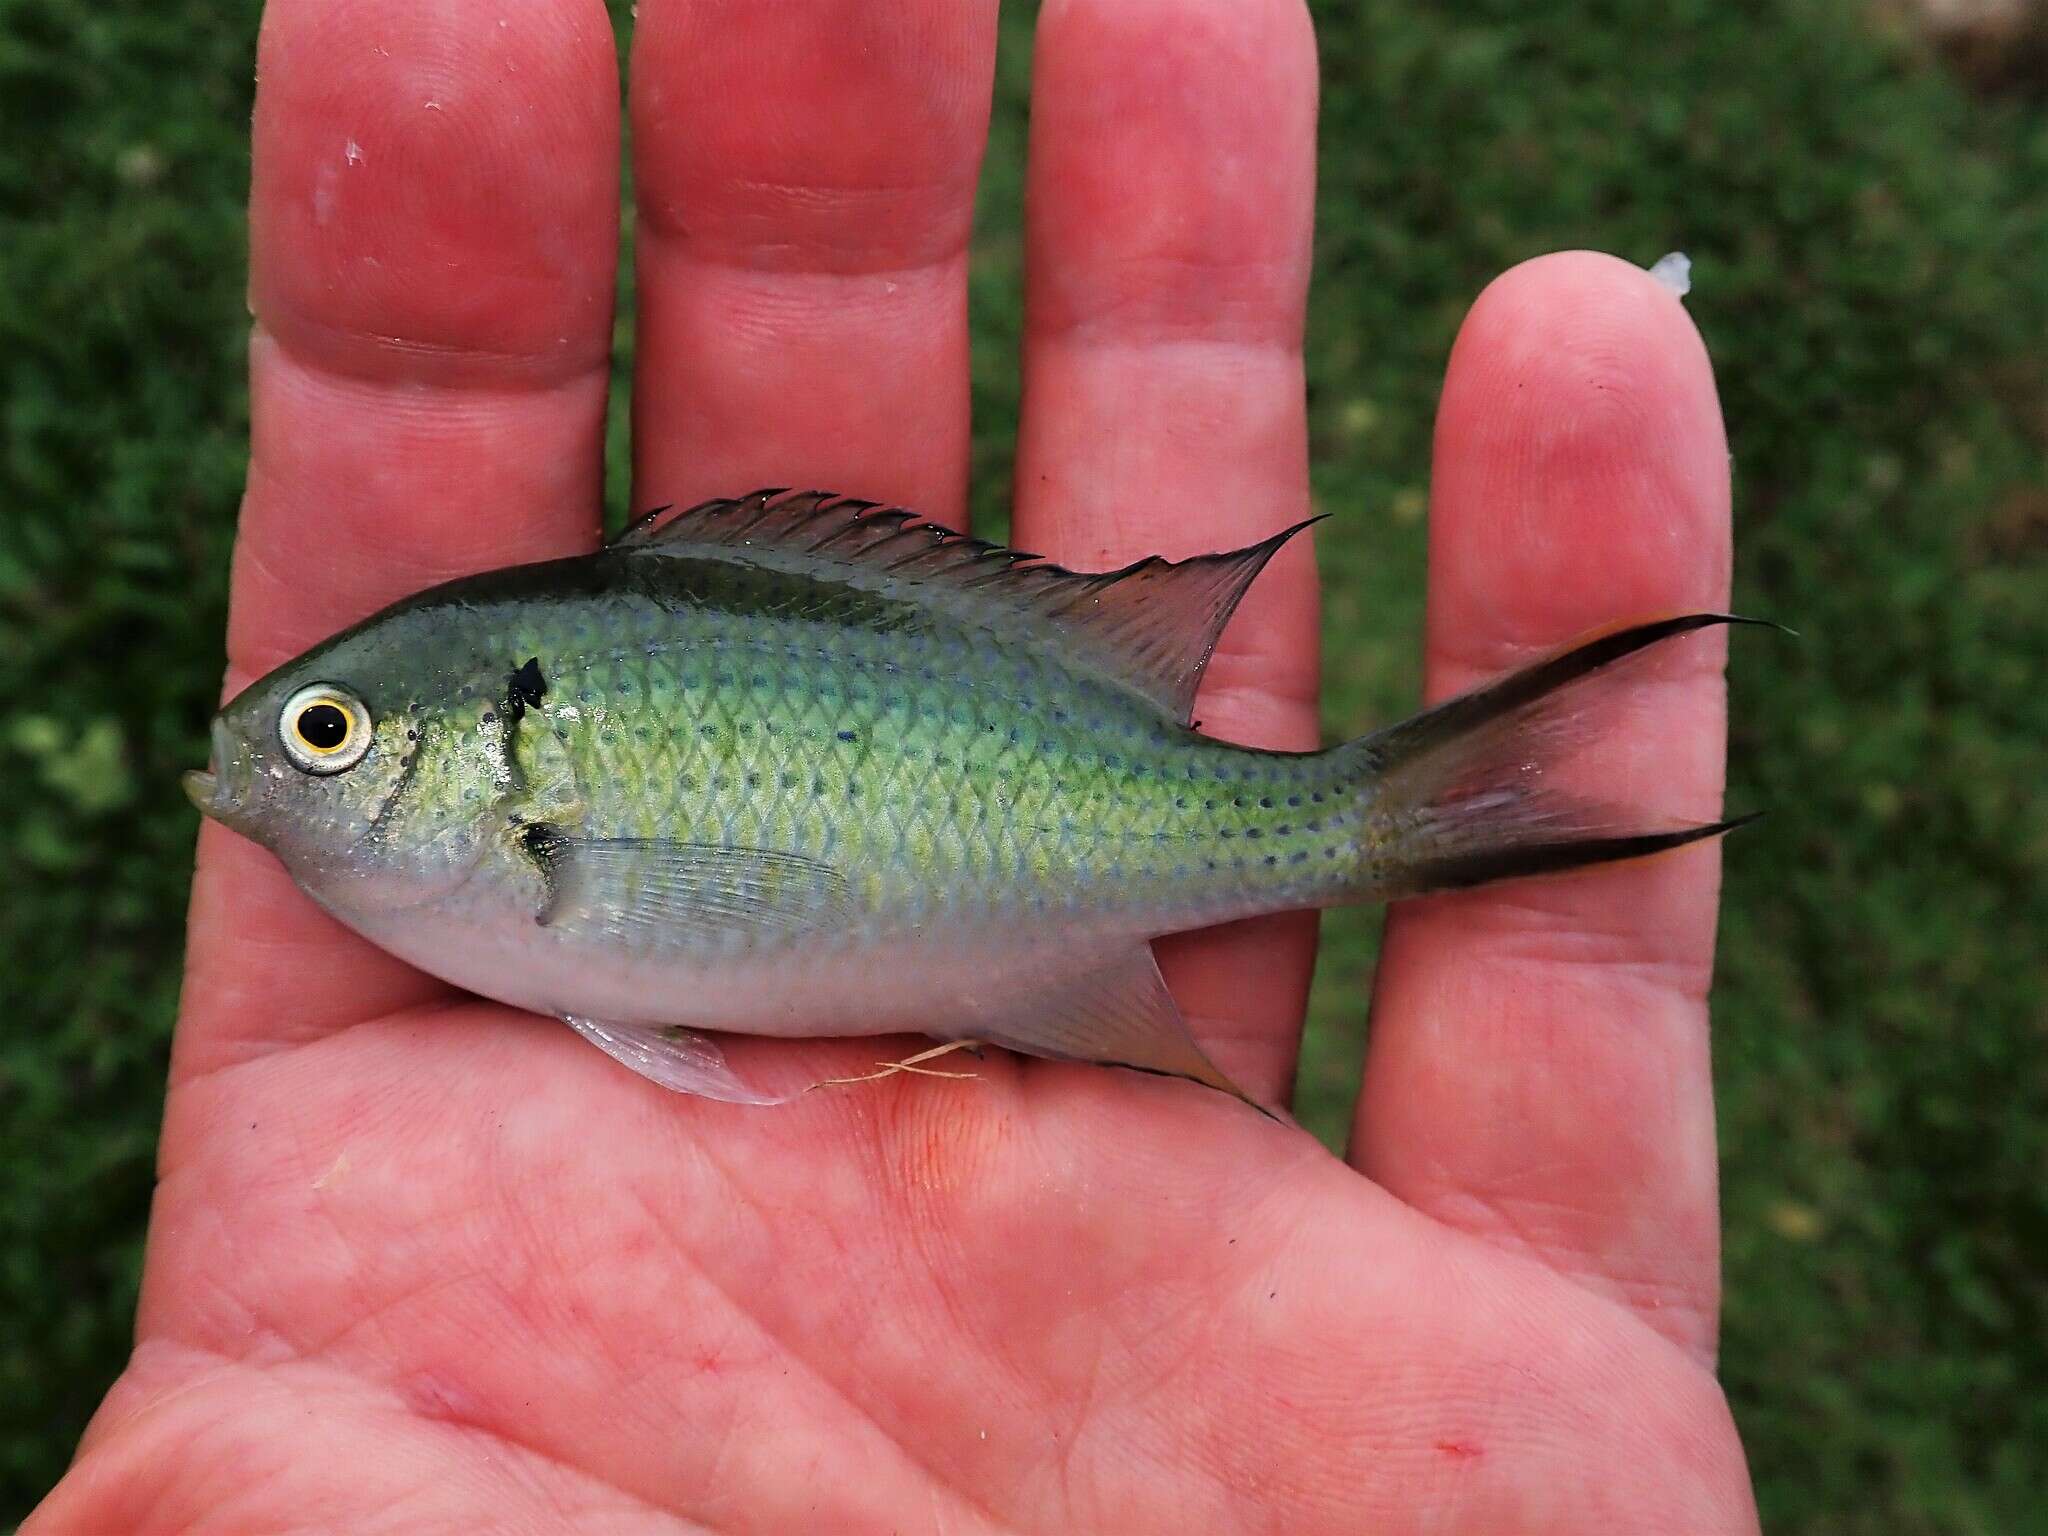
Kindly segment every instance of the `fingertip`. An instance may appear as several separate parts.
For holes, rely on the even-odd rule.
[[[1703,340],[1679,297],[1644,269],[1597,251],[1568,251],[1527,260],[1495,280],[1477,299],[1459,331],[1439,412],[1432,507],[1432,641],[1483,635],[1510,649],[1545,646],[1616,613],[1717,605],[1726,589],[1729,564],[1729,463],[1712,371]],[[1467,658],[1490,665],[1504,659],[1499,652]]]
[[[251,196],[251,304],[262,325],[323,366],[380,377],[414,372],[435,382],[559,380],[600,364],[608,344],[617,233],[619,98],[615,44],[607,13],[595,0],[466,0],[423,8],[405,0],[367,0],[341,7],[314,0],[270,0],[259,37]]]
[[[1712,385],[1704,343],[1681,297],[1648,270],[1605,252],[1567,249],[1530,258],[1503,272],[1484,288],[1469,311],[1453,356],[1471,346],[1505,346],[1510,356],[1539,354],[1560,347],[1587,367],[1619,365],[1618,350],[1646,348],[1671,365],[1675,382]]]
[[[1589,249],[1568,249],[1531,257],[1502,272],[1482,289],[1468,316],[1468,324],[1504,306],[1517,307],[1535,302],[1558,307],[1561,313],[1627,315],[1632,313],[1651,317],[1649,323],[1698,336],[1680,296],[1651,271],[1610,253]]]

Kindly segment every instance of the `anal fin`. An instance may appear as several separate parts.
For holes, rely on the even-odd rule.
[[[1138,944],[1104,963],[1023,993],[1012,1007],[983,1011],[960,1033],[1039,1057],[1128,1067],[1188,1079],[1236,1097],[1267,1115],[1271,1114],[1210,1061],[1192,1037],[1147,945]]]

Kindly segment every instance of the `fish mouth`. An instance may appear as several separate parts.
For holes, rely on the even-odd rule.
[[[218,782],[216,776],[209,770],[189,770],[182,775],[181,784],[188,800],[203,814],[210,813],[217,794]]]
[[[248,776],[245,755],[239,751],[224,719],[216,716],[211,725],[211,752],[207,769],[189,771],[182,775],[181,783],[187,798],[203,814],[223,820],[229,817],[244,797]]]

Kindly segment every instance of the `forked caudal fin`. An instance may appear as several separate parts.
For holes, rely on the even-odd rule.
[[[1359,900],[1382,900],[1643,856],[1719,835],[1755,819],[1755,814],[1701,824],[1661,827],[1638,812],[1573,796],[1547,782],[1552,769],[1579,746],[1605,734],[1599,715],[1615,692],[1597,685],[1617,676],[1616,665],[1674,637],[1721,625],[1783,626],[1727,614],[1690,614],[1617,629],[1414,716],[1338,750],[1353,756],[1369,804],[1360,833]]]

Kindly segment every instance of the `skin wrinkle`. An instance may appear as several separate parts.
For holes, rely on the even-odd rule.
[[[254,333],[271,342],[302,367],[323,373],[334,379],[369,386],[437,387],[472,395],[495,392],[526,396],[556,392],[585,382],[590,376],[609,374],[609,349],[594,357],[567,346],[540,352],[389,334],[289,313],[289,305],[268,306],[256,317]]]
[[[419,1395],[401,1390],[405,1353],[387,1331],[388,1316],[425,1298],[477,1281],[495,1288],[495,1278],[482,1268],[428,1275],[391,1293],[373,1297],[372,1268],[347,1233],[330,1200],[317,1202],[329,1228],[351,1256],[341,1268],[359,1278],[355,1311],[340,1329],[325,1335],[297,1337],[277,1319],[265,1320],[260,1311],[248,1311],[265,1336],[276,1340],[291,1352],[288,1360],[257,1363],[195,1337],[183,1338],[168,1329],[160,1336],[169,1342],[239,1365],[269,1369],[281,1364],[325,1364],[358,1385],[386,1389],[400,1409],[422,1420],[465,1427],[598,1482],[651,1511],[664,1511],[664,1506],[646,1494],[628,1488],[570,1460],[497,1427],[441,1395],[438,1408],[425,1407]],[[372,1335],[387,1365],[381,1377],[342,1365],[335,1357],[346,1352],[356,1335]],[[299,1172],[310,1166],[302,1147]],[[574,1279],[574,1270],[561,1278]]]
[[[259,323],[252,330],[249,347],[252,360],[283,364],[280,387],[290,386],[284,402],[295,405],[314,393],[326,396],[316,403],[327,407],[342,406],[358,413],[364,404],[375,404],[391,419],[379,424],[386,436],[394,425],[437,432],[457,438],[496,427],[519,424],[539,396],[558,395],[573,408],[579,396],[597,395],[584,414],[601,425],[609,379],[608,353],[546,380],[492,381],[467,377],[450,368],[444,376],[358,372],[306,348]],[[252,461],[252,469],[284,483],[280,474],[267,460]],[[471,574],[480,567],[473,562],[447,571],[447,575]],[[454,358],[465,354],[450,352],[433,355]],[[596,509],[593,505],[591,528],[595,531]]]
[[[665,1508],[590,1470],[478,1422],[421,1411],[387,1383],[378,1383],[332,1362],[309,1356],[258,1365],[194,1342],[166,1337],[162,1343],[214,1362],[214,1369],[151,1401],[146,1410],[153,1415],[177,1400],[195,1397],[243,1372],[255,1372],[277,1383],[286,1393],[302,1393],[305,1389],[287,1378],[308,1377],[324,1397],[337,1391],[354,1396],[373,1409],[380,1405],[394,1416],[477,1436],[510,1453],[509,1460],[533,1462],[599,1489],[638,1512],[684,1523],[690,1536],[722,1536],[720,1528],[696,1522],[682,1512]],[[564,1514],[571,1512],[554,1489],[538,1479],[528,1487]]]
[[[1617,1270],[1611,1254],[1595,1265],[1580,1242],[1541,1233],[1534,1219],[1546,1211],[1581,1220],[1592,1214],[1583,1205],[1519,1193],[1512,1189],[1490,1190],[1473,1185],[1469,1171],[1441,1169],[1428,1209],[1434,1219],[1485,1240],[1505,1243],[1603,1299],[1625,1307],[1685,1348],[1693,1349],[1694,1330],[1705,1330],[1707,1361],[1711,1362],[1719,1293],[1718,1275],[1709,1284],[1704,1295],[1697,1282]],[[1549,1165],[1534,1163],[1517,1166],[1515,1179],[1540,1187],[1549,1171],[1570,1172],[1571,1164],[1558,1158]]]
[[[971,1266],[958,1262],[967,1255],[965,1242],[944,1240],[951,1226],[943,1218],[947,1191],[931,1195],[908,1211],[904,1228],[918,1258],[924,1261],[926,1277],[940,1298],[943,1310],[941,1322],[968,1336],[983,1332],[975,1326],[974,1299],[947,1282],[952,1273],[971,1274]],[[977,1124],[1000,1116],[1007,1127],[1030,1117],[1018,1112],[1016,1082],[1014,1078],[1004,1087],[1009,1101],[996,1109],[983,1110],[979,1105],[969,1111]],[[873,1149],[877,1188],[889,1189],[893,1168],[902,1166],[904,1158],[891,1158],[882,1142],[881,1116],[874,1117],[878,1135]],[[967,1180],[984,1171],[989,1159],[977,1159],[975,1166],[960,1171]],[[936,1156],[946,1157],[953,1143],[941,1142]],[[1044,1159],[1033,1155],[1028,1166],[1044,1167]],[[984,1346],[1000,1342],[983,1337]],[[985,1144],[986,1138],[976,1137],[977,1146]],[[934,1216],[932,1220],[919,1220],[924,1215]],[[1013,1369],[1012,1379],[1022,1385]]]
[[[686,1532],[699,1536],[721,1536],[725,1528],[701,1521],[685,1511],[656,1502],[583,1465],[568,1460],[523,1437],[475,1417],[457,1412],[430,1412],[408,1405],[408,1410],[415,1418],[473,1433],[493,1444],[595,1485],[637,1510],[681,1523]]]
[[[1239,728],[1261,727],[1256,733],[1269,739],[1283,734],[1301,743],[1293,750],[1312,751],[1315,743],[1302,740],[1308,732],[1300,709],[1310,696],[1309,686],[1283,677],[1271,683],[1221,681],[1212,686],[1206,678],[1195,707],[1196,723],[1204,734],[1249,745],[1262,744],[1239,732]],[[1233,728],[1227,731],[1218,728],[1226,724]]]
[[[1064,1433],[1053,1435],[1053,1460],[1060,1497],[1060,1507],[1069,1514],[1078,1507],[1075,1484],[1075,1462],[1087,1425],[1096,1412],[1104,1364],[1104,1348],[1099,1338],[1091,1354],[1085,1382],[1068,1415]]]
[[[132,1405],[119,1403],[120,1383],[91,1421],[78,1449],[78,1458],[84,1458],[100,1444],[117,1441],[121,1432],[145,1418],[170,1412],[179,1401],[200,1394],[217,1378],[231,1375],[244,1364],[232,1358],[179,1341],[167,1335],[153,1335],[140,1341],[124,1378],[148,1371],[155,1375],[156,1357],[187,1350],[200,1356],[203,1367],[169,1386],[138,1395]],[[165,1373],[175,1373],[171,1363],[162,1367]],[[126,1411],[109,1415],[117,1407],[125,1407]]]
[[[1545,623],[1531,636],[1490,625],[1483,636],[1461,629],[1432,644],[1432,658],[1442,667],[1443,682],[1429,690],[1432,701],[1484,684],[1572,648],[1579,640],[1678,610],[1675,604],[1657,612],[1642,610],[1621,620],[1589,625],[1560,643],[1553,625]],[[1688,712],[1698,707],[1701,687],[1711,681],[1725,689],[1726,631],[1709,629],[1686,636],[1656,651],[1625,659],[1619,666],[1639,668],[1626,678],[1631,710],[1645,720],[1670,716],[1670,701],[1681,701]],[[1596,671],[1580,686],[1598,689],[1603,674]],[[1658,701],[1654,709],[1645,700]]]
[[[799,272],[687,261],[683,263],[727,278],[725,323],[732,341],[753,344],[771,357],[792,336],[812,327],[820,315],[829,315],[833,324],[843,324],[849,314],[865,314],[871,320],[908,333],[927,326],[935,295],[948,303],[956,292],[964,291],[967,259],[963,253],[939,262],[882,273],[840,273],[809,269]],[[735,493],[747,488],[728,485],[724,492]],[[906,335],[907,342],[931,339]]]
[[[629,1188],[629,1195],[652,1227],[663,1234],[678,1265],[693,1274],[719,1296],[730,1311],[748,1323],[811,1381],[824,1389],[895,1451],[909,1470],[952,1492],[961,1505],[985,1518],[991,1531],[1010,1531],[1022,1536],[1022,1528],[1009,1525],[977,1495],[948,1481],[832,1375],[794,1349],[791,1344],[743,1303],[738,1295],[707,1266],[698,1262],[687,1244],[638,1190]],[[761,1214],[744,1188],[728,1182],[728,1192]],[[709,1166],[719,1168],[714,1159]]]
[[[711,1162],[718,1166],[730,1183],[734,1193],[741,1201],[755,1207],[757,1214],[765,1222],[773,1222],[773,1214],[757,1206],[743,1184],[724,1165],[715,1152],[707,1148],[706,1152]],[[1065,1436],[1054,1436],[1054,1445],[1059,1448],[1062,1464],[1068,1462],[1080,1449],[1086,1430],[1085,1422],[1078,1419]],[[901,1159],[892,1159],[877,1143],[878,1171],[880,1175],[876,1185],[880,1188],[889,1188],[889,1168]],[[878,1126],[888,1122],[889,1117],[884,1114],[864,1114],[861,1119]],[[1277,1190],[1261,1191],[1258,1197],[1258,1204],[1280,1197],[1283,1191]],[[937,1471],[920,1458],[913,1458],[937,1479]],[[1162,1322],[1155,1331],[1162,1334],[1174,1331],[1170,1324]],[[1170,1360],[1181,1360],[1187,1352],[1178,1350],[1171,1353]],[[940,1269],[934,1271],[928,1278],[938,1282],[945,1271]],[[925,1224],[913,1225],[913,1232],[922,1231]],[[923,1246],[921,1238],[918,1243],[921,1250]],[[936,1226],[941,1223],[935,1222],[927,1225]],[[846,1394],[851,1402],[851,1393]],[[771,1330],[769,1337],[775,1337]],[[1258,1225],[1255,1221],[1248,1225]],[[969,1320],[963,1316],[963,1321]]]
[[[1069,301],[1064,312],[1034,323],[1034,343],[1044,346],[1067,346],[1105,353],[1185,350],[1198,362],[1232,362],[1233,352],[1250,364],[1275,360],[1300,366],[1303,359],[1303,332],[1298,317],[1268,294],[1216,295],[1200,313],[1189,312],[1183,305],[1165,305],[1155,294],[1140,292],[1106,293],[1083,306]],[[1199,264],[1183,262],[1174,264],[1195,269]]]
[[[1159,1308],[1157,1288],[1145,1292],[1145,1306],[1134,1313],[1107,1309],[1100,1324],[1116,1341],[1128,1366],[1118,1377],[1119,1422],[1105,1431],[1112,1440],[1103,1455],[1127,1458],[1133,1446],[1123,1422],[1146,1400],[1163,1396],[1172,1382],[1212,1355],[1205,1342],[1221,1332],[1228,1343],[1239,1338],[1244,1303],[1256,1304],[1279,1287],[1274,1267],[1293,1244],[1293,1234],[1311,1218],[1304,1202],[1290,1195],[1282,1180],[1266,1186],[1235,1197],[1250,1202],[1232,1213],[1230,1225],[1249,1239],[1216,1248],[1214,1274],[1176,1276],[1188,1300],[1180,1310]],[[1156,1455],[1163,1465],[1174,1460],[1168,1445],[1181,1445],[1191,1433],[1203,1448],[1216,1438],[1220,1427],[1209,1414],[1193,1427],[1180,1414],[1154,1412],[1140,1418],[1151,1427]],[[1077,1414],[1061,1441],[1064,1488],[1072,1509],[1071,1471],[1084,1449],[1094,1451],[1088,1414]],[[1229,1470],[1211,1456],[1199,1456],[1217,1494],[1229,1494]],[[1228,1280],[1233,1261],[1244,1271],[1234,1286],[1219,1284],[1211,1304],[1204,1305],[1200,1279]],[[1266,1210],[1285,1199],[1303,1207],[1294,1220],[1269,1221]],[[1103,1358],[1097,1354],[1086,1403],[1092,1406]],[[1269,1242],[1250,1241],[1249,1234],[1266,1234]],[[1153,1370],[1142,1370],[1147,1359],[1155,1362]]]
[[[395,518],[394,500],[372,487],[359,492],[346,523],[336,529],[332,500],[300,478],[324,468],[317,457],[276,467],[260,451],[251,464],[244,519],[234,547],[236,598],[228,630],[228,655],[245,673],[230,676],[230,686],[287,661],[308,643],[407,593],[492,563],[469,539],[459,548],[395,547],[380,532]],[[594,500],[574,523],[556,516],[544,527],[508,532],[496,551],[497,563],[508,564],[566,554],[595,545],[598,513]],[[463,438],[508,434],[519,424],[434,410],[414,417],[437,446],[471,447]],[[582,457],[599,452],[604,380],[594,377],[585,384],[595,392],[589,417],[572,448]],[[506,496],[549,491],[557,476],[549,473],[541,485],[526,486],[513,479],[491,488]],[[306,526],[317,513],[330,536],[312,538]],[[337,401],[291,401],[285,414],[312,403],[331,410]],[[304,599],[309,583],[330,596],[310,604]],[[446,403],[459,405],[470,397],[453,390]],[[269,430],[259,415],[257,438],[261,445]],[[480,489],[472,482],[460,494],[477,496]],[[295,562],[290,570],[279,567],[280,558]],[[404,449],[415,454],[421,445],[407,442]],[[347,571],[353,579],[332,579]]]
[[[1614,934],[1572,925],[1554,912],[1532,905],[1513,910],[1536,920],[1526,932],[1503,935],[1514,926],[1506,922],[1492,937],[1495,954],[1517,968],[1554,967],[1569,971],[1591,968],[1639,981],[1647,993],[1668,995],[1673,1000],[1692,1006],[1703,1004],[1708,994],[1712,972],[1712,960],[1630,954],[1624,941]]]
[[[813,212],[834,217],[851,213],[857,222],[841,230],[841,238],[740,238],[735,232],[715,237],[696,227],[667,200],[640,210],[642,237],[676,246],[675,259],[684,264],[739,271],[849,278],[899,278],[949,267],[967,258],[971,237],[971,218],[916,245],[903,243],[881,216],[891,213],[885,197],[845,199],[842,206],[823,196],[813,201]],[[757,223],[764,232],[782,231],[783,226],[770,214],[732,220],[735,226]],[[886,232],[895,239],[865,237]]]
[[[249,1039],[247,1053],[173,1077],[171,1087],[182,1089],[203,1085],[247,1067],[276,1061],[280,1056],[313,1048],[364,1027],[392,1025],[407,1026],[425,1023],[437,1017],[464,1013],[475,1004],[471,996],[440,983],[433,983],[440,995],[401,1007],[323,1026],[317,1035],[303,1039],[280,1039],[265,1043]],[[546,1024],[536,1015],[521,1015]]]
[[[862,283],[899,284],[934,274],[951,275],[970,255],[965,244],[934,252],[930,257],[868,264],[827,265],[819,262],[815,249],[796,242],[765,242],[748,246],[744,253],[723,254],[704,251],[698,243],[670,235],[682,248],[672,258],[680,267],[696,267],[711,271],[787,279],[793,277],[840,283],[850,287]]]

